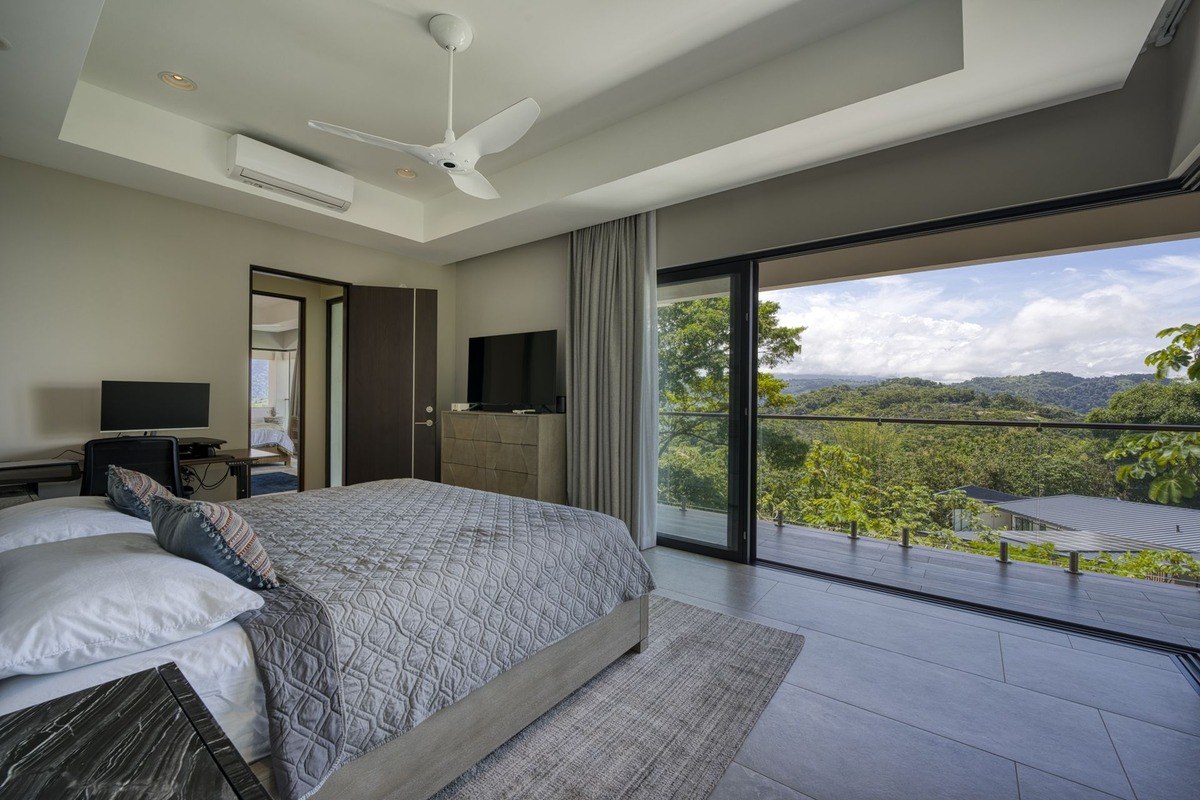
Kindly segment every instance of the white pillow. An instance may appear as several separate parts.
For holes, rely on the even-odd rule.
[[[131,516],[114,508],[105,497],[76,496],[31,502],[0,510],[0,552],[31,545],[110,533],[132,532],[153,534],[151,523]]]
[[[42,674],[62,671],[166,645],[204,633],[263,603],[259,595],[204,565],[169,554],[158,546],[154,538],[135,533],[117,533],[36,545],[0,553],[0,679],[19,674]]]

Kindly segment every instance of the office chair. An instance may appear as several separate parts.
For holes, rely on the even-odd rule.
[[[162,484],[179,497],[184,497],[181,476],[177,438],[169,436],[132,436],[90,440],[85,444],[83,474],[80,494],[87,496],[102,496],[106,494],[108,466],[113,465],[143,473]]]

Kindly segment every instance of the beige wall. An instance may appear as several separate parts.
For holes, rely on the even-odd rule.
[[[569,273],[567,268],[569,236],[563,235],[464,261],[458,264],[457,327],[455,348],[456,362],[460,367],[454,385],[454,401],[465,402],[467,386],[466,368],[468,339],[477,336],[554,329],[558,331],[558,371],[559,393],[564,395],[566,373],[564,360],[568,311]]]
[[[209,435],[227,439],[232,447],[245,447],[248,387],[249,267],[253,264],[361,284],[430,288],[439,290],[439,405],[449,403],[454,379],[455,267],[434,267],[386,253],[231,214],[0,157],[0,342],[0,460],[52,455],[98,435],[99,384],[102,379],[202,381],[212,383]]]
[[[1166,88],[1170,67],[1167,48],[1144,53],[1123,89],[869,154],[657,210],[659,268],[733,256],[827,238],[1140,183],[1166,177],[1174,133],[1168,129]]]
[[[852,276],[887,274],[991,262],[1129,244],[1195,236],[1200,229],[1200,192],[1113,206],[845,248],[762,262],[759,284],[764,288],[776,288],[843,279]]]

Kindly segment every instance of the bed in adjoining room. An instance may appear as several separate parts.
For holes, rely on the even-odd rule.
[[[239,501],[225,505],[249,524],[268,555],[280,585],[254,592],[253,607],[203,633],[66,669],[0,679],[0,715],[171,660],[176,662],[244,758],[269,768],[278,798],[428,798],[629,650],[642,647],[648,634],[651,574],[623,524],[603,514],[408,478]],[[149,523],[112,508],[103,497],[36,502],[0,512],[0,577],[45,548],[80,548],[81,539],[107,536],[128,549],[154,533]],[[77,559],[73,575],[53,579],[88,584]]]
[[[270,450],[278,453],[284,458],[285,462],[298,455],[297,447],[293,438],[285,428],[282,422],[269,422],[265,420],[251,422],[249,442],[250,448]]]

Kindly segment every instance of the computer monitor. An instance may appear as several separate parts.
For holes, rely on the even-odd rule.
[[[101,432],[154,431],[203,429],[209,427],[209,405],[210,383],[127,381],[106,381],[101,383]]]

